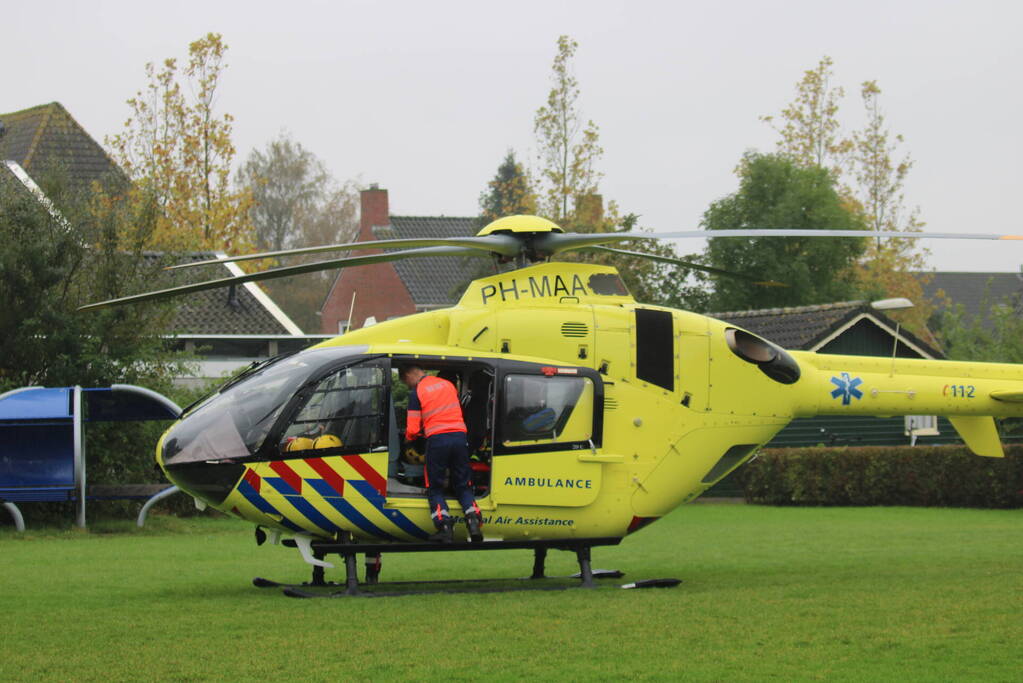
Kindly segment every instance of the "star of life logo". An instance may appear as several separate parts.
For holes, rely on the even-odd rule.
[[[831,398],[841,398],[843,407],[851,403],[852,398],[861,399],[864,393],[858,388],[863,382],[859,377],[852,378],[848,372],[842,372],[840,377],[832,377],[830,381],[837,387],[831,393]]]

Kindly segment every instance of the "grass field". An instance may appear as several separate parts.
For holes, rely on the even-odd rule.
[[[0,536],[0,680],[243,680],[247,679],[344,680],[370,679],[469,680],[691,679],[696,680],[955,680],[1018,681],[1023,679],[1023,510],[1001,511],[897,508],[810,509],[690,504],[613,548],[594,549],[594,567],[625,570],[627,579],[677,577],[685,582],[678,588],[624,591],[606,586],[600,590],[462,595],[445,594],[375,599],[296,600],[250,586],[253,575],[296,581],[309,577],[295,550],[253,544],[250,527],[229,520],[153,518],[145,531],[134,531],[129,523],[96,524],[90,532],[30,529],[22,538],[5,526]],[[532,560],[530,551],[385,556],[383,579],[514,577],[528,574]],[[573,555],[551,552],[548,573],[577,572]]]

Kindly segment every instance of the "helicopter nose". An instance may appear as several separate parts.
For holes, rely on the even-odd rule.
[[[227,498],[245,472],[246,466],[233,459],[220,457],[207,448],[184,448],[181,439],[189,434],[188,430],[176,430],[180,423],[166,434],[158,446],[157,460],[171,481],[195,497],[214,505],[219,505]]]
[[[240,463],[220,462],[172,464],[165,467],[168,478],[182,489],[196,497],[214,505],[220,505],[234,489],[245,472],[245,466]]]

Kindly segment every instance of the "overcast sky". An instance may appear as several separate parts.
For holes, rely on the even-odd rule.
[[[733,168],[745,149],[773,150],[776,134],[757,117],[778,112],[793,98],[795,82],[825,54],[833,57],[836,82],[847,90],[840,116],[851,128],[862,124],[859,83],[877,79],[890,128],[905,135],[904,149],[916,160],[906,188],[906,204],[919,207],[928,231],[1023,233],[1016,204],[1023,184],[1021,157],[1021,38],[1023,4],[1008,1],[708,2],[367,2],[52,2],[8,3],[2,10],[3,112],[59,100],[97,141],[120,130],[129,112],[125,100],[145,85],[143,64],[186,54],[188,43],[211,31],[222,33],[229,48],[219,110],[234,115],[238,161],[285,129],[325,162],[336,178],[378,183],[389,190],[392,214],[469,216],[478,213],[478,196],[510,147],[526,162],[533,157],[532,115],[545,102],[558,35],[568,34],[580,43],[574,62],[584,115],[601,127],[603,195],[656,231],[695,229],[709,203],[737,189]],[[1018,270],[1023,260],[1023,243],[931,242],[931,265],[941,270]],[[702,248],[691,243],[679,245],[682,253]]]

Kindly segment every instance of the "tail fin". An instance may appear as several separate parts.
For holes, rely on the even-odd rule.
[[[960,436],[973,453],[980,456],[993,457],[1004,457],[1004,453],[996,427],[994,418],[985,416],[949,416],[948,418]]]

